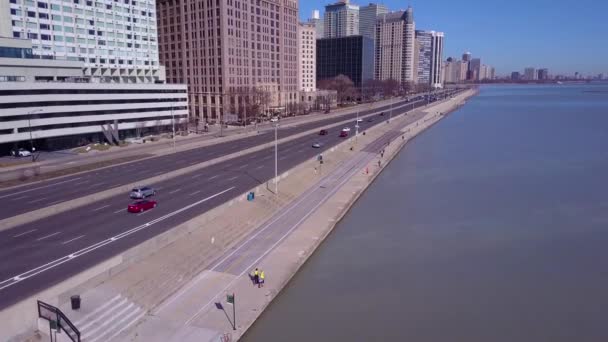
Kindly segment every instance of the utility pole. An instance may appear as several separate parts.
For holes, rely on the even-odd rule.
[[[175,130],[175,126],[174,109],[174,104],[172,101],[171,106],[172,125],[172,129],[173,135],[172,133],[173,141],[173,149],[175,153],[176,147],[176,138],[175,134],[176,134]]]
[[[35,149],[33,143],[33,139],[31,123],[31,117],[34,113],[41,112],[42,112],[42,109],[37,109],[30,111],[28,114],[28,125],[29,135],[31,155],[32,163],[35,162],[35,154],[34,156]]]
[[[278,123],[276,123],[275,126],[275,195],[278,195]]]

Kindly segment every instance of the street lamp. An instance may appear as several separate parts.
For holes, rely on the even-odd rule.
[[[175,127],[174,108],[174,102],[172,102],[171,105],[172,126],[172,133],[173,147],[175,153],[176,147],[176,142],[175,131]]]
[[[31,151],[32,162],[35,162],[34,148],[33,141],[32,129],[31,124],[31,116],[36,113],[38,112],[42,112],[44,110],[40,109],[35,109],[29,112],[28,113],[28,124],[29,136]]]
[[[279,127],[278,121],[275,125],[275,195],[278,195],[278,125]]]

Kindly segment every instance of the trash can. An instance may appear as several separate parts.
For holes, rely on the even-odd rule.
[[[255,196],[254,193],[255,192],[249,192],[247,196],[247,200],[249,201],[253,201]]]
[[[81,301],[81,299],[79,295],[74,295],[72,296],[71,297],[71,304],[72,310],[76,310],[80,309]]]

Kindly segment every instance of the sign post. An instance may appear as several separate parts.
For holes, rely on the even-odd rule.
[[[233,330],[236,330],[236,324],[235,303],[235,297],[234,293],[232,294],[227,294],[227,303],[232,304],[233,308]]]

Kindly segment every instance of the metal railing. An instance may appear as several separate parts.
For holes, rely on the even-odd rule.
[[[79,331],[75,326],[60,309],[56,307],[38,300],[38,312],[39,318],[43,318],[50,322],[50,323],[55,322],[58,330],[63,330],[70,339],[74,342],[81,342],[81,335]]]

